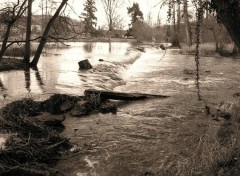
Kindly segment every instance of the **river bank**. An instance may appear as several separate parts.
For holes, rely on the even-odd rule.
[[[237,58],[240,56],[236,53],[233,53],[234,44],[225,44],[221,50],[220,48],[218,52],[216,49],[216,47],[214,43],[202,43],[204,44],[200,44],[199,49],[199,55],[202,57],[220,57],[218,58],[227,57]],[[184,46],[180,49],[179,54],[188,55],[195,55],[196,46],[194,45],[192,46]]]

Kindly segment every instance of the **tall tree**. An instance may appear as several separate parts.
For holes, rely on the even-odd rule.
[[[31,36],[31,32],[32,16],[32,0],[28,0],[28,8],[27,12],[28,10],[27,17],[27,22],[26,35],[25,50],[23,61],[24,63],[29,64],[30,60],[31,50],[31,42],[30,44]]]
[[[186,28],[187,43],[190,47],[192,44],[192,36],[191,25],[189,20],[188,5],[188,0],[184,0],[183,3],[183,7],[184,19],[186,27]]]
[[[240,48],[240,35],[239,31],[240,27],[240,4],[239,0],[228,0],[230,1],[222,0],[211,0],[212,4],[212,7],[216,10],[218,17],[225,26],[227,29],[232,38],[236,45]]]
[[[8,44],[8,42],[11,31],[12,28],[15,24],[22,16],[26,10],[26,6],[27,0],[22,0],[24,1],[19,0],[18,1],[11,4],[13,6],[8,5],[5,8],[1,9],[0,14],[1,12],[0,22],[6,26],[5,29],[5,31],[3,33],[3,39],[1,48],[0,53],[0,58],[1,60],[3,56],[8,47],[12,45],[13,43]]]
[[[141,11],[138,3],[133,3],[132,7],[128,7],[128,9],[127,7],[128,13],[131,17],[131,25],[132,25],[138,21],[143,21],[143,15],[142,11]]]
[[[62,0],[62,2],[61,2],[53,16],[51,17],[44,31],[39,44],[37,50],[33,59],[31,63],[31,66],[37,66],[39,59],[41,55],[43,49],[46,43],[48,38],[49,38],[49,32],[52,26],[62,10],[65,5],[67,4],[68,0]]]
[[[132,34],[133,32],[133,26],[137,26],[135,24],[139,22],[143,22],[143,20],[144,20],[142,11],[141,11],[138,3],[133,3],[133,5],[132,6],[127,8],[128,12],[128,16],[129,14],[131,18],[131,23],[129,25],[129,30],[127,31],[127,35],[134,35]]]
[[[97,9],[95,6],[95,0],[87,0],[85,4],[84,5],[84,13],[83,11],[82,15],[84,19],[85,28],[85,32],[87,32],[91,34],[95,31],[95,28],[97,24],[96,22],[97,18],[94,13],[98,10]]]

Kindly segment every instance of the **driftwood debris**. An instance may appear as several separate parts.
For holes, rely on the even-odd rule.
[[[120,92],[106,91],[90,89],[84,91],[85,96],[99,96],[100,99],[105,100],[111,99],[116,100],[122,100],[129,101],[140,100],[148,98],[167,98],[170,96],[160,95],[143,94],[141,93],[124,93]]]
[[[92,65],[90,63],[88,59],[84,59],[86,60],[83,60],[79,62],[78,63],[80,71],[81,70],[83,70],[92,69]]]

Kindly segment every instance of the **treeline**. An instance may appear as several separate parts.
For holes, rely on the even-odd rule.
[[[216,50],[220,51],[224,48],[224,44],[232,41],[224,26],[228,26],[228,31],[234,39],[235,42],[238,41],[238,33],[234,26],[226,20],[223,14],[221,20],[224,25],[218,24],[216,16],[217,12],[213,5],[221,5],[214,1],[210,1],[194,0],[190,1],[186,0],[175,0],[159,1],[158,7],[167,6],[168,10],[167,14],[168,18],[168,24],[162,24],[160,13],[161,7],[157,16],[157,20],[154,21],[150,11],[145,20],[143,13],[140,8],[138,3],[134,3],[127,8],[127,14],[122,14],[119,8],[124,5],[124,0],[101,0],[102,8],[106,22],[104,28],[97,27],[98,18],[95,14],[97,8],[94,0],[86,0],[84,4],[84,9],[80,16],[80,20],[74,20],[64,13],[69,5],[68,0],[64,0],[57,2],[50,0],[45,2],[47,6],[45,16],[43,12],[44,10],[43,3],[41,7],[42,11],[42,15],[36,15],[32,14],[32,4],[38,5],[32,0],[18,0],[14,1],[10,1],[0,7],[0,28],[2,35],[2,42],[0,52],[0,61],[8,48],[14,44],[25,43],[24,58],[24,63],[30,64],[31,42],[35,41],[39,42],[35,55],[30,65],[36,66],[45,45],[47,41],[63,42],[70,40],[78,40],[82,38],[95,37],[107,37],[110,44],[112,37],[118,37],[135,38],[140,42],[170,42],[177,47],[184,45],[190,46],[194,44],[196,36],[200,36],[201,43],[208,42],[214,42],[216,46]],[[123,30],[123,26],[127,24],[123,17],[129,15],[131,21],[126,31]],[[229,4],[234,12],[235,3],[239,2],[234,0]],[[196,34],[195,28],[201,23],[201,30]],[[200,8],[204,12],[199,20],[198,18]],[[234,47],[237,51],[239,47]],[[72,6],[70,9],[74,11]],[[230,18],[231,14],[227,14]]]

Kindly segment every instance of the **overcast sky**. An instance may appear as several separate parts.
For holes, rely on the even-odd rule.
[[[133,2],[135,2],[139,3],[140,9],[143,13],[144,14],[144,18],[146,21],[148,16],[150,12],[151,14],[153,23],[157,22],[157,18],[159,11],[159,6],[160,5],[156,6],[158,4],[158,0],[124,0],[125,2],[119,10],[120,15],[124,18],[125,28],[128,28],[128,24],[130,23],[130,19],[127,13],[127,7],[128,7],[132,6]],[[69,4],[71,8],[68,8],[66,12],[69,16],[75,19],[79,19],[79,17],[83,11],[83,5],[85,1],[86,0],[69,0]],[[96,0],[96,7],[97,9],[96,16],[98,19],[98,26],[102,26],[106,24],[106,20],[102,5],[101,0]],[[35,14],[41,14],[42,12],[41,8],[40,7],[43,2],[43,4],[44,8],[46,3],[50,1],[48,0],[35,0],[33,4],[34,15]],[[160,12],[160,16],[162,21],[162,23],[166,23],[166,17],[167,15],[166,8],[162,8]],[[16,2],[18,0],[0,0],[0,4],[2,4],[5,2],[11,2],[15,1]],[[57,2],[61,2],[61,0],[52,0]]]

